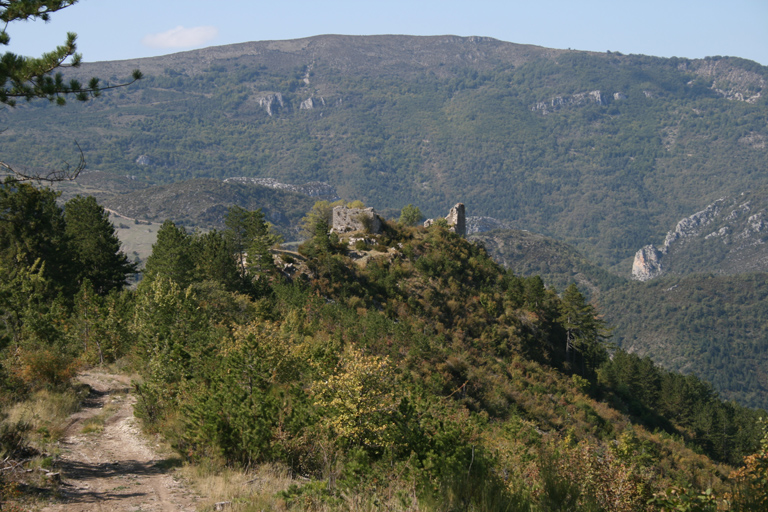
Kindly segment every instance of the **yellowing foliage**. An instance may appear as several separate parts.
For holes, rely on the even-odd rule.
[[[345,438],[351,443],[369,447],[383,447],[391,445],[392,441],[390,415],[395,409],[395,375],[393,366],[387,357],[365,355],[362,350],[352,347],[347,347],[333,374],[313,385],[312,390],[315,397],[315,405],[322,409],[324,426],[335,436]]]

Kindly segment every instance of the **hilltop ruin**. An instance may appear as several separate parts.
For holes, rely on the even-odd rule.
[[[450,231],[451,231],[461,236],[466,236],[466,226],[465,205],[462,203],[458,203],[453,207],[451,209],[445,219],[448,224]],[[424,227],[430,227],[435,221],[434,219],[427,219],[424,223]]]

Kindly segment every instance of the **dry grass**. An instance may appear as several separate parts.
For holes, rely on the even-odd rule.
[[[277,493],[286,489],[293,483],[297,482],[291,478],[288,468],[274,464],[267,464],[261,465],[250,471],[237,470],[228,468],[217,467],[214,463],[205,463],[198,465],[187,465],[180,469],[180,474],[194,489],[198,494],[204,497],[200,504],[200,510],[212,510],[215,503],[224,502],[232,502],[226,509],[235,512],[245,512],[267,510],[285,510],[284,504],[280,498],[276,497]]]
[[[38,391],[27,400],[13,405],[6,410],[7,416],[2,423],[12,424],[25,423],[30,426],[29,443],[36,448],[43,451],[51,444],[59,440],[64,433],[67,417],[79,410],[83,398],[86,392],[86,388],[78,388],[74,390],[69,390],[62,392],[55,392],[44,390]]]
[[[161,226],[160,224],[142,220],[140,224],[135,224],[133,219],[110,214],[110,221],[114,224],[116,233],[122,244],[121,248],[128,256],[131,261],[137,256],[144,262],[152,252],[152,245],[156,242],[157,236],[157,232]]]
[[[96,417],[88,419],[84,423],[81,431],[83,434],[94,433],[98,433],[103,431],[104,427],[104,419],[101,417]]]

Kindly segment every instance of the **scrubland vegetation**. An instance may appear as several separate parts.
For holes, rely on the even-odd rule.
[[[9,278],[0,284],[3,428],[0,442],[6,462],[55,464],[55,428],[78,400],[69,380],[81,367],[118,363],[142,375],[135,387],[136,412],[148,432],[161,434],[188,464],[184,471],[211,499],[228,500],[239,510],[281,509],[294,510],[764,510],[768,439],[760,412],[722,401],[706,382],[658,369],[652,362],[611,348],[609,327],[574,285],[557,294],[536,277],[519,278],[492,261],[482,247],[455,235],[440,222],[427,229],[408,226],[412,210],[402,223],[387,222],[382,235],[365,234],[353,247],[329,229],[324,215],[313,216],[313,234],[295,255],[269,253],[277,240],[260,211],[231,208],[222,231],[191,233],[169,221],[163,225],[139,286],[127,290],[124,278],[134,270],[118,250],[110,223],[95,201],[77,199],[58,209],[53,192],[7,181],[0,190],[0,267]],[[40,483],[14,479],[11,471],[3,473],[5,508],[44,491]],[[28,412],[45,396],[55,398],[57,412]]]

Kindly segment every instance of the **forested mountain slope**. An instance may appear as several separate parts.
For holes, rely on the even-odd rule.
[[[634,281],[611,274],[592,264],[581,254],[568,244],[537,234],[512,230],[496,230],[472,235],[471,239],[482,244],[496,260],[521,277],[540,275],[545,284],[561,292],[571,283],[578,284],[612,328],[611,342],[629,352],[648,357],[667,369],[695,375],[712,384],[723,397],[751,407],[768,408],[768,337],[764,321],[768,314],[768,283],[765,273],[751,273],[716,275],[705,273],[665,276],[642,282]],[[688,263],[702,257],[685,244],[684,251],[690,251]],[[702,236],[691,236],[690,244],[710,243]],[[751,248],[759,250],[761,246],[749,244]],[[723,208],[726,218],[730,210]],[[710,232],[706,225],[701,232]],[[759,205],[753,201],[756,212]]]
[[[723,196],[699,211],[682,219],[667,234],[662,243],[646,245],[636,253],[631,274],[635,280],[648,280],[663,275],[685,275],[704,272],[719,274],[733,274],[768,271],[768,234],[766,192],[758,188],[746,190],[735,196]]]
[[[269,177],[296,184],[317,180],[331,183],[343,198],[359,198],[378,208],[398,208],[413,202],[432,217],[460,199],[476,215],[490,215],[510,222],[512,226],[567,240],[595,262],[617,269],[628,269],[636,249],[662,236],[674,222],[726,194],[735,194],[765,181],[766,125],[765,67],[735,57],[694,60],[556,50],[512,44],[487,38],[385,36],[320,36],[301,40],[246,43],[147,59],[86,64],[77,73],[112,78],[138,66],[147,76],[139,84],[105,95],[96,102],[59,108],[38,102],[0,113],[4,159],[18,165],[48,166],[73,153],[72,139],[78,139],[90,168],[166,183],[190,178],[244,176]]]

